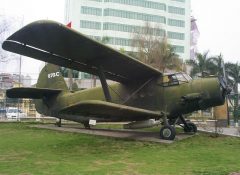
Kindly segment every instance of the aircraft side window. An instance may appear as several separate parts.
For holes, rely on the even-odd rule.
[[[179,83],[179,82],[176,76],[174,75],[168,75],[164,76],[161,80],[162,80],[162,82],[158,84],[161,85],[165,87],[168,86],[178,85]]]
[[[176,76],[177,75],[169,75],[169,78],[170,82],[169,80],[169,85],[174,85],[179,84],[179,82]]]
[[[179,84],[186,83],[188,83],[191,79],[191,77],[184,73],[177,73],[176,76],[179,82]]]

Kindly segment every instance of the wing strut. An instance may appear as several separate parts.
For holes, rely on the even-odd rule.
[[[105,75],[104,74],[103,70],[101,66],[98,67],[99,76],[102,87],[105,97],[105,98],[107,102],[111,102],[111,97],[109,89],[107,84]]]

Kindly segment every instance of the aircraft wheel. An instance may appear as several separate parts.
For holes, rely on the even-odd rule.
[[[59,118],[57,122],[55,124],[56,126],[61,127],[61,119]]]
[[[197,127],[194,123],[190,122],[186,123],[188,124],[188,127],[184,126],[184,132],[188,133],[192,132],[190,133],[196,133],[197,131]]]
[[[174,139],[176,135],[176,133],[175,128],[169,125],[165,125],[167,126],[163,126],[160,130],[160,138],[166,140],[174,140]]]
[[[83,124],[86,130],[87,129],[91,129],[91,128],[88,122],[84,123]]]

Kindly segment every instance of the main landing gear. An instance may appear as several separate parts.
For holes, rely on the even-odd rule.
[[[176,131],[174,127],[170,125],[168,121],[167,116],[164,116],[163,120],[164,119],[163,123],[164,125],[160,130],[160,138],[166,140],[174,140],[174,139],[176,135]]]
[[[182,127],[183,127],[185,133],[196,133],[197,131],[197,126],[193,123],[185,120],[183,116],[178,116],[180,117],[173,122],[171,120],[169,124],[169,122],[166,117],[162,118],[164,119],[163,123],[164,125],[160,130],[160,138],[166,140],[174,140],[176,135],[176,131],[174,125],[177,124]],[[180,118],[181,122],[179,124],[179,120]]]
[[[185,133],[196,133],[197,131],[197,126],[193,123],[189,121],[186,121],[183,116],[180,116],[179,118],[182,122],[183,125],[180,124],[181,127],[183,127]]]
[[[59,127],[63,126],[62,125],[61,120],[61,118],[59,118],[58,121],[56,121],[55,125]]]
[[[83,122],[82,124],[84,125],[85,129],[91,129],[89,122]]]
[[[174,140],[174,139],[176,135],[176,131],[174,127],[170,125],[167,125],[163,126],[160,130],[160,138],[166,140]]]

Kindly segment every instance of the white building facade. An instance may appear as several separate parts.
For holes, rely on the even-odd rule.
[[[157,31],[157,35],[162,36],[166,35],[171,45],[175,48],[175,52],[184,60],[190,58],[190,23],[191,19],[190,14],[190,0],[66,0],[65,9],[65,23],[72,22],[72,28],[86,35],[99,40],[104,37],[108,37],[107,44],[117,49],[123,48],[127,51],[132,51],[131,43],[134,32],[138,31],[148,23],[155,28],[162,29]]]

